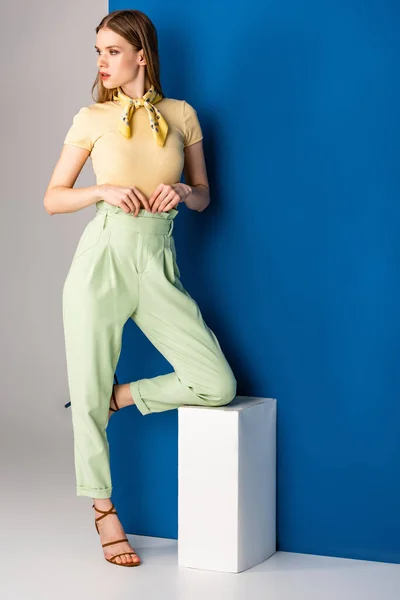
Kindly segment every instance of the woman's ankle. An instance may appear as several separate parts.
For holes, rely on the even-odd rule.
[[[129,406],[134,404],[134,400],[131,394],[130,389],[130,383],[124,384],[116,384],[114,387],[114,391],[116,399],[117,405],[121,408]]]
[[[112,505],[111,498],[101,499],[97,498],[93,498],[93,502],[95,506],[95,508],[97,508],[101,510],[108,510]]]

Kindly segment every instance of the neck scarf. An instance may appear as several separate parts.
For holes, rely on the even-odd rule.
[[[118,124],[118,129],[124,137],[128,138],[132,135],[131,126],[131,121],[134,111],[143,105],[147,111],[154,139],[159,146],[163,146],[168,132],[168,125],[158,109],[154,105],[163,98],[162,94],[156,92],[153,84],[146,93],[140,98],[131,98],[125,94],[119,86],[117,89],[117,93],[113,95],[113,100],[117,101],[123,106],[123,110],[120,116]]]

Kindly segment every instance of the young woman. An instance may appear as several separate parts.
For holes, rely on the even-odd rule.
[[[179,203],[185,202],[189,208],[201,212],[208,206],[210,199],[202,142],[202,132],[195,109],[186,101],[163,97],[160,81],[157,33],[151,20],[139,10],[123,10],[109,13],[96,28],[97,76],[91,92],[96,89],[96,102],[79,110],[65,138],[63,148],[46,192],[44,203],[49,214],[75,212],[95,203],[97,211],[81,236],[64,284],[62,301],[67,369],[72,415],[77,496],[92,496],[96,513],[95,524],[101,540],[106,560],[124,566],[138,566],[141,561],[127,540],[111,499],[112,488],[106,430],[111,412],[134,403],[143,415],[177,408],[183,405],[220,406],[230,403],[236,394],[236,380],[214,333],[205,323],[198,306],[181,283],[172,230]],[[169,374],[113,386],[115,370],[120,356],[123,328],[128,318],[132,319],[175,369]],[[75,189],[74,184],[89,154],[96,175],[97,185]],[[179,183],[183,168],[187,184]]]

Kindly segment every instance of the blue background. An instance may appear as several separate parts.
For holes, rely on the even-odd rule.
[[[202,214],[182,206],[173,229],[182,282],[199,304],[204,318],[216,334],[238,380],[238,394],[278,398],[277,550],[400,563],[400,443],[399,370],[400,352],[399,217],[398,8],[390,1],[355,0],[246,2],[162,2],[158,0],[133,3],[110,2],[109,9],[136,8],[148,14],[158,30],[164,95],[188,101],[196,108],[203,132],[212,203]],[[109,428],[114,501],[127,532],[177,539],[177,410],[142,416],[134,405],[113,416]],[[125,325],[122,354],[116,371],[121,383],[170,372],[170,366],[132,321]]]

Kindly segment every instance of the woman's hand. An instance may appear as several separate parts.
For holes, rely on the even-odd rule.
[[[173,208],[186,199],[192,192],[192,187],[181,182],[170,185],[161,183],[155,190],[149,199],[149,204],[151,208],[151,212],[165,212]]]
[[[134,186],[129,187],[104,184],[99,185],[101,197],[109,204],[120,207],[124,212],[129,213],[134,212],[136,217],[139,211],[143,208],[150,213],[151,209],[148,199]]]

